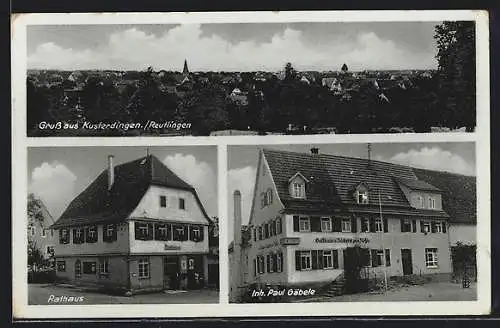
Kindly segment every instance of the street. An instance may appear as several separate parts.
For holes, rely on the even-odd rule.
[[[377,301],[473,301],[477,299],[477,288],[475,283],[471,284],[470,288],[462,288],[460,284],[446,282],[436,283],[429,283],[422,285],[417,285],[401,287],[396,289],[388,290],[387,295],[382,291],[367,293],[363,293],[348,295],[344,295],[333,297],[320,297],[310,298],[300,302],[354,302]]]
[[[219,303],[219,291],[215,290],[207,289],[187,291],[170,291],[135,295],[130,297],[124,296],[118,296],[95,292],[72,286],[61,286],[50,284],[28,284],[28,304],[31,305],[69,304],[67,305],[90,304],[158,304],[215,303]]]

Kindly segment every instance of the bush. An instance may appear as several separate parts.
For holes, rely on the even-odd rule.
[[[56,274],[54,270],[47,270],[43,271],[32,271],[28,272],[28,283],[52,283],[56,281]]]

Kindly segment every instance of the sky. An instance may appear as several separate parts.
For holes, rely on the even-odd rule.
[[[309,153],[312,147],[319,148],[320,153],[363,158],[367,158],[367,144],[305,144],[303,145],[292,145],[232,146],[228,147],[228,203],[230,240],[232,240],[233,222],[233,215],[234,211],[232,197],[234,190],[240,190],[242,197],[242,224],[248,224],[253,193],[259,150],[265,148],[301,152]],[[476,176],[475,143],[456,142],[454,143],[371,143],[371,155],[373,159],[416,167],[462,174],[472,176]]]
[[[146,156],[148,147],[60,147],[40,148],[29,148],[28,155],[28,192],[33,192],[42,200],[56,221],[73,199],[91,183],[107,166],[108,155],[114,155],[114,166]],[[215,146],[193,146],[185,147],[178,146],[174,147],[149,147],[150,154],[154,155],[165,164],[176,174],[194,187],[209,216],[218,216],[217,199],[217,152]]]
[[[287,62],[291,62],[297,70],[339,70],[344,62],[354,71],[369,69],[377,70],[390,69],[436,69],[436,45],[433,38],[435,25],[442,22],[341,22],[315,23],[227,23],[167,25],[30,25],[27,30],[28,69],[80,69],[142,70],[150,66],[158,70],[162,69],[180,71],[186,58],[192,71],[279,71]]]

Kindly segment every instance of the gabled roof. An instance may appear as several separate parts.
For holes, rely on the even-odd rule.
[[[194,188],[176,175],[155,156],[150,155],[114,167],[115,176],[112,188],[108,192],[108,173],[106,169],[81,193],[72,201],[52,228],[75,225],[94,224],[104,222],[126,220],[139,203],[148,189],[152,185],[181,189],[192,192],[206,219],[211,222]]]
[[[395,177],[396,182],[398,182],[404,185],[413,190],[430,191],[436,192],[440,192],[440,189],[436,187],[425,181],[421,180],[408,179]]]
[[[410,167],[390,163],[359,158],[355,158],[325,154],[311,154],[263,149],[264,154],[267,160],[281,199],[285,201],[292,200],[288,192],[288,179],[299,170],[311,183],[306,186],[306,201],[332,201],[338,204],[343,203],[356,203],[352,193],[352,186],[356,186],[363,182],[370,187],[371,193],[380,191],[382,198],[382,205],[387,206],[404,206],[409,207],[409,203],[397,184],[391,177],[397,177],[416,180],[416,177]],[[369,204],[378,205],[378,198],[372,194],[369,198]]]
[[[440,189],[442,193],[442,202],[443,210],[447,212],[450,216],[450,223],[461,223],[476,224],[477,220],[476,181],[476,177],[444,172],[421,169],[414,169],[416,176],[420,179],[432,184]]]

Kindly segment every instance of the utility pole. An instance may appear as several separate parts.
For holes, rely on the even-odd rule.
[[[378,190],[379,206],[380,218],[382,227],[381,234],[381,241],[383,256],[383,262],[384,282],[384,287],[385,293],[387,296],[388,283],[387,278],[387,274],[386,251],[384,243],[384,222],[382,212],[381,199],[380,190]]]

